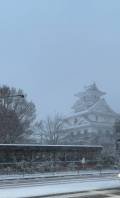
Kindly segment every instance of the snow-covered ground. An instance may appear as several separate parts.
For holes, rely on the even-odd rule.
[[[36,186],[32,186],[32,185],[25,187],[19,187],[19,186],[15,188],[16,187],[0,189],[0,197],[3,198],[22,198],[36,196],[40,196],[54,194],[71,192],[75,192],[89,190],[102,189],[109,188],[113,188],[120,187],[120,180],[118,179],[101,179],[91,181],[85,180],[87,181],[83,180],[82,182],[71,182],[70,184],[68,179],[68,183],[62,183],[56,182],[56,184],[51,184]]]
[[[102,170],[101,172],[99,171],[93,170],[89,170],[85,171],[87,170],[84,171],[82,170],[78,172],[76,171],[62,172],[58,172],[44,173],[28,174],[16,174],[4,175],[0,175],[0,180],[8,179],[12,179],[27,178],[35,178],[42,177],[40,178],[47,177],[55,177],[59,176],[78,175],[84,176],[85,175],[90,175],[97,176],[101,174],[117,174],[120,172],[117,170]]]

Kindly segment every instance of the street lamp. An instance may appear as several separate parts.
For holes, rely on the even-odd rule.
[[[18,94],[16,95],[12,95],[0,96],[0,98],[4,99],[5,98],[10,98],[13,97],[11,98],[18,97],[24,98],[25,96],[22,94]]]
[[[24,99],[25,96],[22,94],[17,94],[15,95],[1,95],[0,98],[2,100],[2,104],[5,108],[5,100],[11,98],[19,98],[17,97]]]

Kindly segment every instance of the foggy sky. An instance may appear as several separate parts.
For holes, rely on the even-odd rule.
[[[120,112],[120,23],[120,0],[37,0],[5,0],[0,2],[0,83],[1,85],[5,84],[19,88],[22,88],[28,95],[29,100],[32,100],[36,105],[38,111],[38,115],[43,118],[56,112],[63,114],[68,114],[75,100],[74,94],[80,91],[83,91],[83,87],[95,81],[99,88],[103,91],[107,92],[106,98],[108,102],[115,111]]]

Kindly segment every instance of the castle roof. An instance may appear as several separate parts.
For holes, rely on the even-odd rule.
[[[98,101],[100,100],[103,95],[105,95],[105,92],[100,91],[97,87],[95,83],[94,83],[91,85],[86,87],[84,92],[81,92],[75,95],[78,97],[78,98],[76,102],[74,104],[72,108],[73,108],[75,112],[80,112],[86,110],[91,107]]]
[[[97,83],[94,83],[90,85],[85,87],[85,91],[84,92],[80,92],[76,94],[75,95],[75,96],[80,97],[90,94],[92,94],[100,97],[106,94],[105,92],[99,90],[96,84]]]
[[[103,97],[102,99],[101,99],[98,101],[86,111],[90,112],[94,112],[98,113],[107,114],[117,116],[119,115],[114,111],[112,109],[107,103]]]
[[[74,105],[73,106],[74,112],[71,112],[68,116],[64,116],[67,117],[64,119],[69,118],[76,117],[82,115],[88,114],[93,112],[95,113],[102,114],[115,117],[116,117],[120,116],[113,110],[111,108],[107,103],[105,99],[101,96],[105,95],[105,92],[100,91],[94,82],[92,85],[86,87],[84,92],[81,92],[75,95],[78,97],[78,98]]]

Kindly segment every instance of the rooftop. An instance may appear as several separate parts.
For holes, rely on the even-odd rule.
[[[61,149],[68,150],[73,150],[88,149],[86,148],[93,149],[102,149],[102,146],[100,145],[48,145],[32,144],[0,144],[0,150],[9,150],[7,149],[12,150],[20,150],[18,149],[23,150],[63,150]]]

